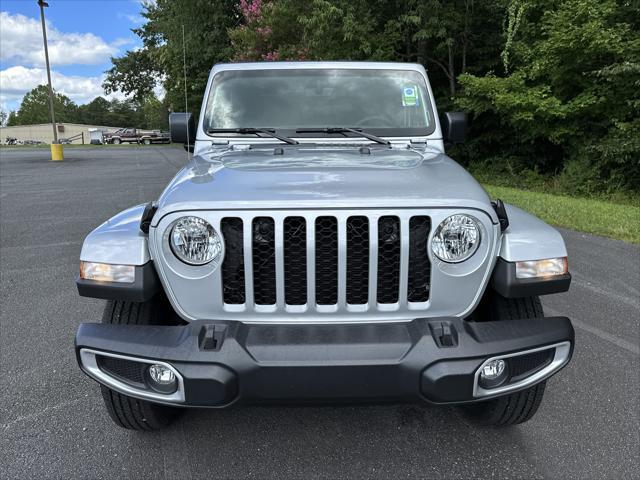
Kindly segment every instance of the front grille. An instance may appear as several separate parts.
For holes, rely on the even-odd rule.
[[[413,308],[426,308],[419,305],[429,300],[431,269],[427,248],[431,222],[428,216],[399,217],[392,215],[357,215],[342,217],[324,215],[265,217],[222,217],[220,228],[225,244],[225,256],[221,271],[223,299],[226,305],[269,306],[277,308],[292,307],[294,312],[318,306],[324,309],[356,307],[388,310],[409,302],[417,305]],[[245,231],[249,224],[252,231]]]

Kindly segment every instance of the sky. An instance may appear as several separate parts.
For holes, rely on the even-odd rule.
[[[123,55],[126,51],[141,47],[140,39],[130,30],[143,24],[141,0],[47,0],[50,8],[45,8],[45,12],[53,88],[57,91],[69,97],[78,104],[86,103],[98,96],[124,98],[121,93],[105,96],[101,85],[106,71],[111,67],[110,57]],[[36,0],[0,0],[0,109],[6,112],[18,109],[24,94],[39,84],[46,84],[46,74],[39,8]]]

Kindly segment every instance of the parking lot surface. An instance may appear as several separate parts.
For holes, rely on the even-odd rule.
[[[284,407],[237,407],[222,411],[189,411],[169,429],[155,433],[134,433],[115,427],[105,411],[97,385],[78,370],[73,350],[74,332],[81,321],[100,321],[104,301],[78,297],[74,282],[82,240],[86,234],[107,218],[132,205],[156,199],[166,183],[186,161],[186,153],[177,147],[137,147],[66,148],[64,162],[50,162],[48,149],[0,149],[0,259],[1,263],[0,372],[0,478],[176,478],[305,478],[638,478],[640,470],[639,373],[640,247],[564,230],[574,280],[570,292],[542,299],[548,315],[569,315],[576,328],[576,349],[571,365],[549,381],[541,409],[531,422],[505,430],[472,426],[453,409],[403,405]]]

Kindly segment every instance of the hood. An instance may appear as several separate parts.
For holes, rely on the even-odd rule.
[[[285,146],[272,148],[247,148],[240,150],[229,148],[197,156],[174,177],[159,199],[157,219],[172,211],[218,209],[230,210],[237,209],[358,208],[463,207],[483,210],[496,220],[489,198],[483,189],[468,172],[444,154],[426,149],[346,146]]]

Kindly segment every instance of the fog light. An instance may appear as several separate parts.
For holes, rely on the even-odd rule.
[[[493,388],[498,386],[506,380],[507,376],[507,368],[506,362],[502,359],[497,359],[495,360],[491,360],[483,365],[480,375],[480,385],[484,388]]]
[[[148,382],[150,387],[159,392],[169,394],[175,392],[177,388],[177,379],[175,373],[167,366],[160,364],[152,364],[148,369]]]

